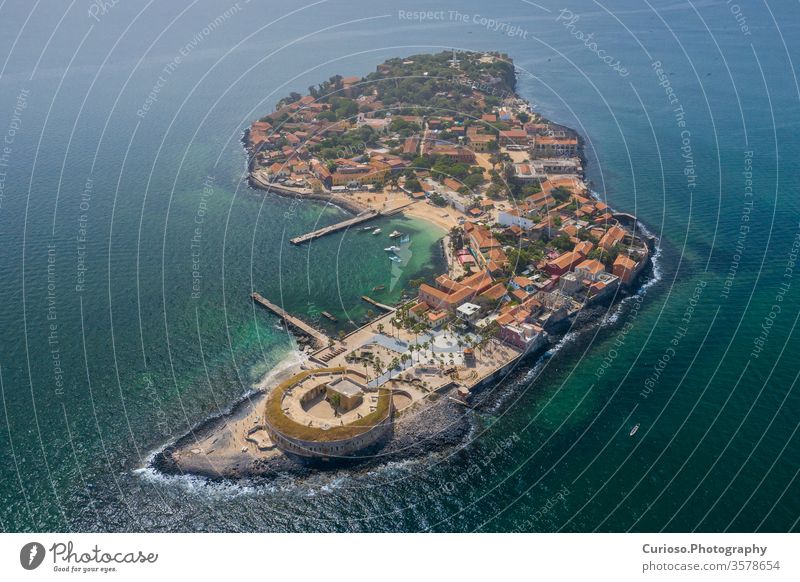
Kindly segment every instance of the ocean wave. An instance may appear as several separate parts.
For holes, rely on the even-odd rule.
[[[262,390],[270,385],[280,376],[293,368],[300,366],[308,362],[308,356],[299,350],[291,350],[274,366],[261,376],[259,380],[255,383],[254,391]]]
[[[202,476],[189,474],[177,475],[165,474],[149,464],[148,466],[134,470],[133,474],[147,482],[161,486],[178,487],[187,494],[217,497],[221,499],[230,499],[245,496],[249,496],[266,492],[276,492],[280,489],[273,485],[259,485],[244,481],[215,481]]]

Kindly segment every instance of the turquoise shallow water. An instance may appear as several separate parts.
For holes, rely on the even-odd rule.
[[[443,19],[422,23],[401,19],[394,3],[329,2],[294,13],[239,3],[209,35],[202,32],[227,9],[206,1],[180,7],[121,2],[95,22],[78,3],[70,10],[23,7],[0,7],[0,134],[9,139],[0,209],[0,372],[3,407],[0,423],[0,524],[4,530],[492,530],[573,531],[796,530],[799,526],[797,348],[798,282],[788,267],[798,232],[798,179],[792,163],[798,157],[797,6],[748,11],[746,36],[723,1],[655,6],[624,0],[606,6],[575,0],[571,29],[553,3],[442,3]],[[292,340],[246,298],[254,289],[305,315],[319,309],[359,322],[368,307],[357,298],[381,283],[389,290],[380,299],[396,299],[409,279],[432,274],[442,266],[435,234],[419,221],[393,219],[378,226],[412,233],[411,260],[395,273],[382,250],[388,239],[350,232],[294,249],[286,239],[342,216],[339,210],[256,193],[242,182],[241,130],[288,91],[299,91],[334,74],[364,74],[388,57],[446,48],[506,51],[520,68],[518,90],[546,116],[576,128],[586,137],[593,188],[618,209],[635,213],[662,240],[658,275],[641,302],[629,301],[603,326],[570,335],[559,350],[535,368],[523,366],[493,390],[490,405],[474,415],[471,439],[463,448],[365,471],[324,473],[305,480],[282,479],[268,485],[212,484],[189,478],[164,478],[140,469],[152,452],[248,392],[253,382],[282,363],[292,350]],[[630,74],[621,78],[574,34],[592,33],[600,48],[624,63]],[[481,15],[517,25],[527,34],[511,37],[480,25]],[[163,69],[181,55],[146,114],[137,116]],[[677,101],[672,104],[652,62],[660,61]],[[544,514],[540,510],[557,491],[569,492]],[[455,23],[448,9],[479,18]],[[408,11],[430,7],[411,2]]]

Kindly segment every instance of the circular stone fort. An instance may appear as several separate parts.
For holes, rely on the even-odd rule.
[[[346,457],[382,441],[391,431],[393,414],[398,402],[403,406],[411,403],[411,397],[403,391],[382,387],[370,387],[364,374],[347,367],[309,369],[297,374],[276,387],[267,399],[264,425],[272,441],[283,450],[300,456],[326,459]]]

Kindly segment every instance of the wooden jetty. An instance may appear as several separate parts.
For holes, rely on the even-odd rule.
[[[362,294],[361,299],[364,301],[374,306],[383,311],[387,312],[391,312],[395,310],[395,308],[391,306],[384,304],[380,303],[376,301],[370,297]]]
[[[304,243],[348,228],[374,219],[382,215],[381,213],[373,210],[368,210],[358,215],[335,224],[324,227],[300,236],[290,239],[291,244],[295,245],[299,245]]]
[[[329,343],[329,337],[301,320],[291,315],[280,307],[274,304],[257,293],[251,293],[252,300],[269,310],[282,319],[286,325],[311,338],[318,348],[327,347]]]
[[[408,207],[416,203],[416,201],[411,201],[407,202],[389,210],[385,210],[381,212],[381,215],[386,217],[396,215],[401,213]]]

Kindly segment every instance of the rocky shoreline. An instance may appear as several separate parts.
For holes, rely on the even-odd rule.
[[[361,470],[372,468],[386,462],[411,459],[455,446],[462,442],[472,427],[467,417],[468,409],[443,395],[438,397],[434,403],[417,411],[410,410],[394,422],[391,438],[353,458],[327,461],[315,461],[282,452],[265,458],[254,458],[250,455],[243,455],[243,461],[238,466],[221,471],[202,461],[200,455],[195,463],[178,462],[174,456],[177,452],[193,447],[199,438],[211,435],[223,428],[230,419],[249,414],[254,406],[262,404],[267,395],[266,390],[244,397],[227,413],[215,416],[204,421],[187,434],[154,455],[150,466],[163,474],[173,476],[190,475],[203,477],[213,481],[248,479],[269,481],[279,477],[306,477],[318,470],[338,470],[357,466]]]

